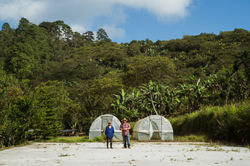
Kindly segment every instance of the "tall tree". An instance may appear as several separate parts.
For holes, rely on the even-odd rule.
[[[86,41],[89,43],[93,43],[94,39],[94,33],[92,31],[88,31],[83,34],[86,36]]]
[[[28,30],[28,29],[30,25],[29,19],[28,21],[26,18],[22,17],[19,22],[19,24],[17,30],[18,31],[24,31]]]
[[[52,98],[45,89],[44,91],[41,92],[39,99],[39,105],[40,109],[42,112],[40,124],[41,125],[37,130],[36,128],[35,134],[38,136],[42,136],[43,141],[44,140],[47,139],[48,136],[57,136],[57,131],[61,128],[61,124],[58,117],[56,112],[54,109]]]
[[[103,28],[100,28],[97,32],[97,39],[100,41],[112,42],[111,41],[108,36],[106,32]]]
[[[2,29],[3,31],[7,31],[11,30],[9,23],[5,22],[7,23],[5,23],[2,25]]]
[[[35,88],[37,94],[44,93],[45,91],[47,96],[48,94],[50,97],[50,102],[52,103],[53,109],[54,110],[56,111],[58,117],[59,117],[61,121],[63,116],[66,113],[72,101],[69,97],[69,93],[65,90],[63,82],[55,81],[48,81],[46,82],[41,84]]]

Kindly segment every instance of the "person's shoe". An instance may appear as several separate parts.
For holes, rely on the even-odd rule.
[[[125,149],[127,147],[122,147],[122,149]]]
[[[113,147],[112,147],[109,149],[113,149]]]
[[[128,148],[131,149],[130,145]]]
[[[109,147],[106,148],[109,149]]]

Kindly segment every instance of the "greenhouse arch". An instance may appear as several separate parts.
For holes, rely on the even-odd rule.
[[[135,125],[133,131],[133,138],[139,140],[173,140],[173,129],[171,124],[167,119],[162,116],[156,115],[152,115],[150,116],[145,118],[138,121]]]
[[[122,134],[120,128],[121,123],[119,119],[116,117],[110,114],[104,114],[95,119],[95,120],[91,125],[89,132],[89,139],[94,139],[96,137],[100,137],[98,136],[104,135],[107,124],[108,126],[108,121],[111,121],[114,128],[115,132],[113,139],[113,140],[118,141],[118,140],[122,140]]]

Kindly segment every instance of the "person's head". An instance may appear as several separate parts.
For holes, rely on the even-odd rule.
[[[112,124],[110,120],[108,123],[108,126],[111,126]]]
[[[127,120],[125,117],[122,121],[124,125],[127,121]]]

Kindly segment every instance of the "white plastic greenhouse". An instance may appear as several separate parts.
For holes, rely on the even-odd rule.
[[[92,124],[89,131],[89,139],[94,139],[95,137],[103,135],[105,132],[106,126],[108,125],[108,121],[111,121],[114,128],[115,132],[113,139],[113,140],[118,141],[118,140],[122,140],[122,134],[120,128],[121,123],[118,118],[110,114],[105,114],[100,116],[96,119],[95,120]]]
[[[162,116],[156,115],[152,115],[150,116],[145,118],[138,121],[135,125],[133,131],[133,138],[137,139],[138,140],[173,140],[173,129],[171,124],[167,119]]]

